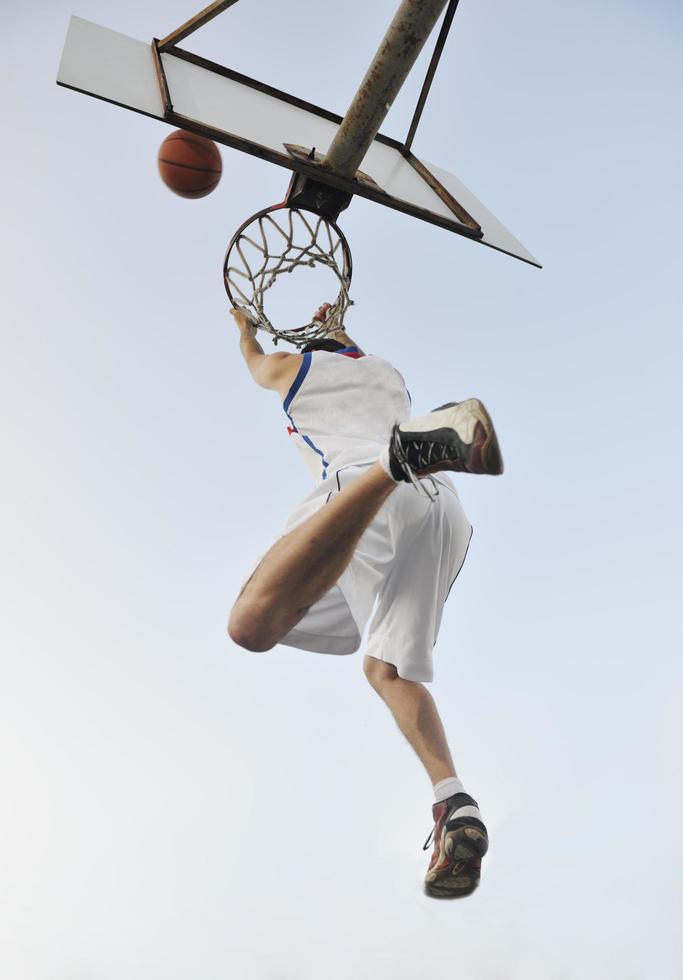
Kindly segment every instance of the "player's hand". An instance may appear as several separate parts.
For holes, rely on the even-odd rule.
[[[312,319],[319,322],[323,322],[327,319],[328,311],[332,308],[331,304],[326,302],[321,305],[313,316]]]
[[[234,307],[230,309],[230,313],[233,317],[240,331],[245,331],[252,336],[256,336],[257,329],[257,325],[253,318],[242,308],[236,308]]]

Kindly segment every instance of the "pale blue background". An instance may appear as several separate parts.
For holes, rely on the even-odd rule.
[[[392,360],[408,381],[416,411],[477,393],[495,415],[508,469],[501,480],[457,479],[475,534],[466,566],[447,604],[431,688],[448,729],[460,776],[482,807],[493,841],[479,891],[465,902],[440,904],[421,894],[432,798],[428,779],[361,671],[361,655],[339,660],[279,647],[264,656],[239,651],[224,635],[225,618],[246,570],[277,534],[310,483],[288,439],[278,397],[255,387],[241,361],[219,274],[225,242],[244,216],[283,197],[287,173],[226,149],[224,179],[213,196],[194,203],[174,198],[160,182],[154,161],[164,125],[55,87],[54,81],[70,12],[143,39],[164,35],[194,12],[191,4],[54,0],[2,6],[2,591],[0,968],[11,980],[407,980],[439,974],[474,980],[670,980],[683,977],[675,930],[681,903],[680,624],[681,107],[683,12],[677,3],[463,0],[415,145],[416,152],[456,173],[545,264],[543,272],[359,199],[341,219],[356,261],[350,331],[366,350]],[[185,46],[343,113],[393,12],[396,0],[343,4],[244,0]],[[382,128],[393,136],[405,134],[425,66],[425,56]]]

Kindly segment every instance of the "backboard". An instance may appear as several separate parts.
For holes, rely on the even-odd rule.
[[[58,84],[163,121],[177,128],[184,128],[312,179],[320,179],[320,172],[310,154],[325,155],[343,121],[342,117],[173,45],[167,49],[157,41],[143,42],[77,17],[71,18],[57,80]],[[362,160],[359,175],[351,178],[325,173],[325,182],[336,189],[371,200],[456,233],[539,267],[539,263],[524,247],[453,174],[417,158],[406,144],[377,132]]]

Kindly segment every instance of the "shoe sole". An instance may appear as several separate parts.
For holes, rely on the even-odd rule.
[[[446,856],[452,862],[440,871],[428,873],[425,882],[425,892],[429,897],[444,898],[464,897],[470,894],[477,888],[480,879],[481,859],[488,849],[488,838],[478,827],[464,826],[443,834],[439,862]]]
[[[413,439],[426,432],[439,432],[440,437],[448,441],[448,430],[454,431],[460,440],[470,447],[464,471],[478,474],[499,475],[503,473],[504,468],[499,445],[491,417],[482,402],[475,398],[458,403],[448,403],[421,418],[410,420],[410,431],[402,433]],[[457,467],[441,464],[436,464],[419,471],[419,476]]]

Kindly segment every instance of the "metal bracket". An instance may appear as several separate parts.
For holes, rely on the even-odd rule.
[[[287,206],[309,208],[329,220],[335,221],[341,212],[348,207],[353,197],[351,193],[331,187],[324,178],[320,181],[308,176],[295,173],[290,182],[285,200]],[[309,149],[299,145],[285,143],[285,147],[290,156],[320,166],[322,174],[324,157],[313,148]],[[378,193],[385,193],[381,187],[367,174],[357,170],[355,177],[351,180]]]

